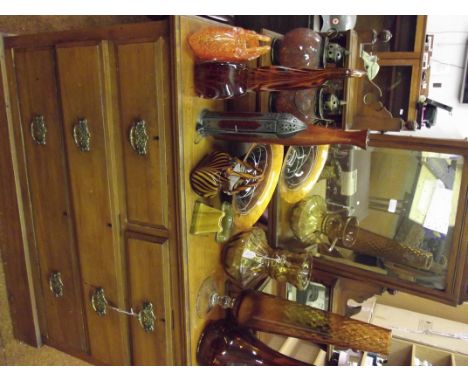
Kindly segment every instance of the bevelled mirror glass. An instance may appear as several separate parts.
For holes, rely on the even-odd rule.
[[[326,261],[348,265],[433,289],[442,290],[447,289],[447,271],[451,259],[456,253],[451,251],[462,178],[464,160],[462,156],[435,152],[379,147],[371,147],[366,151],[347,146],[332,146],[321,178],[303,201],[292,205],[279,201],[277,232],[279,244],[304,250],[318,241],[320,257]],[[350,223],[349,217],[356,217],[358,228]]]

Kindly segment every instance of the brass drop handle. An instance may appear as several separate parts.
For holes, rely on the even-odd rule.
[[[32,120],[31,125],[31,135],[34,142],[39,145],[46,145],[47,127],[45,123],[44,116],[42,115],[35,115]]]
[[[149,139],[145,120],[138,120],[130,127],[129,138],[130,144],[133,150],[139,155],[146,156],[148,152],[148,141]]]
[[[58,298],[63,296],[64,290],[64,286],[63,282],[61,278],[61,273],[57,271],[55,271],[50,274],[49,279],[49,288],[53,295]]]
[[[90,146],[91,134],[88,125],[87,118],[80,118],[74,126],[73,129],[73,135],[74,141],[79,150],[83,152],[90,152]]]
[[[142,308],[136,313],[133,308],[130,308],[130,311],[123,310],[108,303],[103,288],[96,288],[94,292],[91,297],[91,303],[93,308],[99,316],[103,316],[107,314],[107,308],[122,314],[128,315],[137,318],[141,326],[145,332],[153,332],[156,319],[153,308],[153,304],[147,300],[142,304]]]
[[[154,330],[154,326],[156,318],[156,317],[153,310],[153,305],[150,301],[145,301],[142,306],[141,310],[138,313],[138,320],[145,332],[153,332]]]
[[[105,296],[105,293],[103,288],[96,288],[91,297],[91,304],[94,310],[97,314],[99,316],[103,316],[107,314],[107,308],[108,304],[107,300]]]

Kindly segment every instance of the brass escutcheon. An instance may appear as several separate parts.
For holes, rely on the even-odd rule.
[[[147,155],[148,140],[148,136],[146,124],[145,120],[137,120],[131,127],[129,135],[130,144],[134,151],[139,155]]]
[[[85,152],[90,152],[90,142],[91,134],[88,127],[88,123],[86,118],[80,118],[73,128],[73,137],[76,145],[80,151]]]
[[[57,271],[50,273],[49,280],[49,287],[54,296],[58,298],[63,296],[63,293],[64,285],[61,279],[61,273]]]
[[[33,141],[39,145],[46,145],[46,141],[47,129],[44,119],[44,115],[35,115],[32,120],[31,125],[31,134]]]

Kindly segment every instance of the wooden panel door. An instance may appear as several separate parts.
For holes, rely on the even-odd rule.
[[[90,299],[96,288],[103,288],[109,304],[124,308],[122,270],[117,211],[114,192],[109,185],[113,177],[109,172],[110,165],[107,160],[110,156],[109,136],[108,95],[105,83],[107,68],[104,64],[104,58],[107,50],[105,43],[96,45],[64,46],[57,47],[57,57],[63,113],[63,122],[69,167],[75,221],[84,290],[91,355],[100,362],[117,365],[129,363],[127,337],[127,317],[112,310],[107,309],[107,314],[99,317],[91,306]],[[85,146],[89,139],[89,148]]]
[[[127,253],[129,288],[129,301],[135,311],[139,311],[145,302],[151,302],[155,316],[154,331],[146,332],[137,320],[133,319],[131,323],[132,363],[136,365],[163,365],[172,364],[172,345],[171,341],[172,333],[172,319],[169,301],[170,297],[169,277],[168,241],[161,243],[145,241],[135,238],[129,237],[127,241]]]
[[[165,132],[169,129],[170,119],[169,49],[167,40],[162,36],[157,41],[117,43],[116,48],[116,64],[118,68],[117,75],[119,94],[120,126],[122,131],[126,192],[127,218],[129,223],[147,225],[159,228],[168,228],[168,171],[170,158],[168,149],[170,141]],[[139,137],[141,142],[147,141],[146,145],[138,146],[136,141]],[[145,128],[135,125],[144,120]],[[133,148],[130,141],[133,133]]]
[[[20,118],[19,123],[22,129],[27,169],[35,239],[40,269],[46,329],[43,334],[47,342],[60,348],[83,352],[87,350],[82,308],[82,298],[69,201],[69,196],[62,129],[57,93],[55,67],[55,51],[51,48],[33,50],[16,50],[14,55]],[[55,292],[50,288],[49,279],[55,274],[61,279],[57,281]],[[42,130],[41,117],[46,129]],[[34,125],[33,119],[40,117]],[[64,284],[60,291],[60,281]]]

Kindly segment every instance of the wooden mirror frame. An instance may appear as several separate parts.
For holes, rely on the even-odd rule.
[[[447,288],[443,290],[432,289],[415,283],[395,278],[339,263],[333,263],[322,258],[314,258],[314,269],[319,272],[369,283],[373,285],[379,285],[385,288],[402,291],[447,304],[456,306],[468,300],[468,170],[468,142],[461,140],[438,139],[386,134],[370,134],[369,147],[383,147],[387,148],[455,154],[462,156],[464,161],[457,209],[456,220],[450,251],[451,255],[448,263],[446,284]],[[278,192],[271,203],[269,228],[270,236],[270,244],[278,246],[276,235],[279,193]]]

